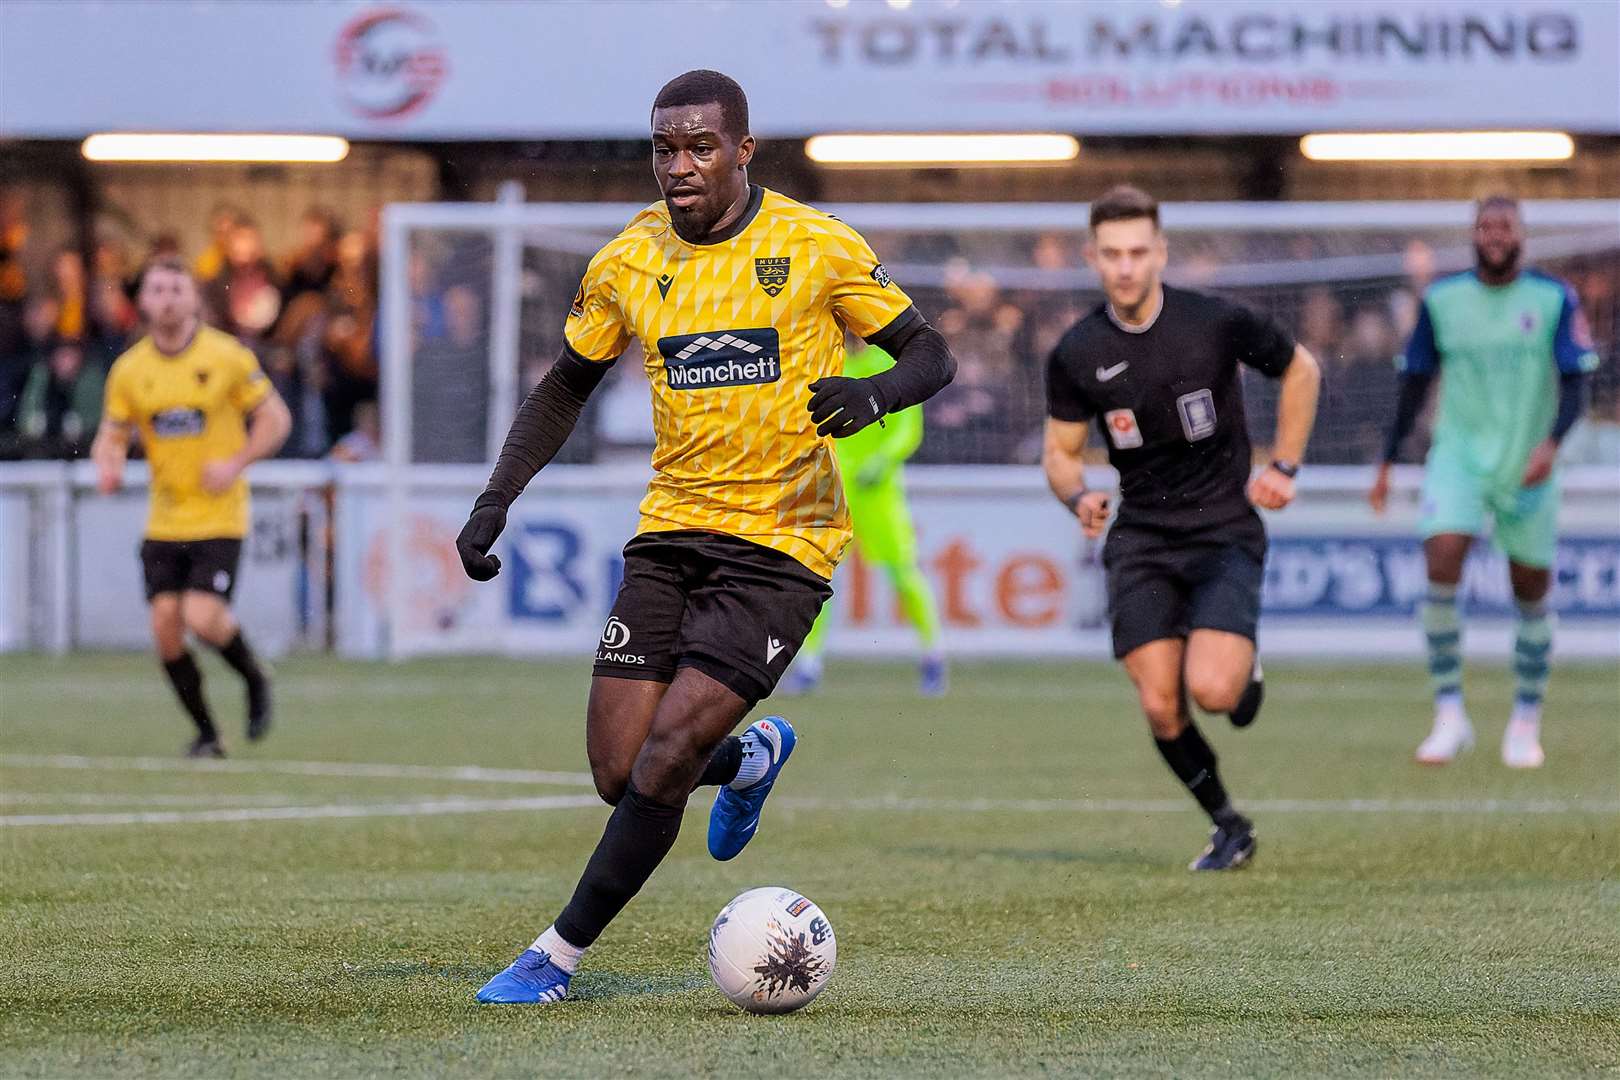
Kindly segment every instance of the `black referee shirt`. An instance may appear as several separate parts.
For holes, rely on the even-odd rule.
[[[1226,525],[1253,513],[1244,491],[1252,462],[1238,364],[1244,363],[1275,379],[1286,370],[1295,348],[1294,339],[1270,319],[1216,297],[1166,286],[1160,314],[1145,329],[1125,330],[1102,305],[1074,325],[1057,344],[1047,361],[1048,414],[1059,421],[1082,422],[1096,419],[1122,483],[1118,523],[1167,530],[1198,530]]]

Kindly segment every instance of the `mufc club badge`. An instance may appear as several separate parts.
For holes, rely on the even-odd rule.
[[[790,270],[790,257],[771,257],[754,259],[756,277],[761,288],[770,296],[774,298],[787,286]]]
[[[1110,410],[1104,414],[1104,421],[1109,437],[1116,449],[1122,450],[1140,448],[1143,444],[1143,438],[1133,411],[1129,409]]]

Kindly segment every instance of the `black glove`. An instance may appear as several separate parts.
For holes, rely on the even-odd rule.
[[[476,504],[456,541],[456,547],[467,576],[476,581],[492,580],[499,572],[501,565],[499,557],[487,554],[503,530],[506,522],[506,511],[498,505],[486,503]]]
[[[808,385],[812,395],[808,407],[819,436],[847,437],[881,419],[887,410],[883,391],[869,378],[854,378],[834,376],[820,379]]]

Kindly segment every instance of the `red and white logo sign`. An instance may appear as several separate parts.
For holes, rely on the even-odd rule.
[[[416,13],[398,7],[369,10],[349,22],[340,32],[335,47],[335,60],[340,90],[347,105],[360,116],[375,120],[401,119],[419,110],[433,97],[449,72],[446,55],[430,22]]]
[[[1116,448],[1121,450],[1137,448],[1143,446],[1143,439],[1133,411],[1129,409],[1119,409],[1105,412],[1104,421],[1110,438]]]

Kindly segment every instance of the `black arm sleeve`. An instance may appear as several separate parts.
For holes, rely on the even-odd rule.
[[[1585,411],[1587,403],[1588,378],[1584,372],[1561,373],[1559,391],[1558,408],[1550,435],[1555,443],[1560,443]]]
[[[1401,373],[1395,418],[1386,439],[1383,458],[1385,463],[1393,462],[1398,455],[1400,446],[1412,429],[1424,405],[1433,377],[1432,373]]]
[[[585,359],[565,345],[557,360],[519,407],[486,488],[475,502],[475,508],[492,504],[507,509],[537,472],[553,458],[574,428],[588,397],[604,377],[612,362],[593,362]]]
[[[894,366],[869,378],[882,392],[886,412],[896,412],[927,400],[950,383],[956,374],[957,363],[944,339],[913,306],[868,340],[896,359]]]

